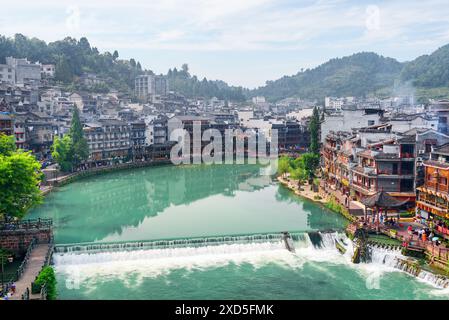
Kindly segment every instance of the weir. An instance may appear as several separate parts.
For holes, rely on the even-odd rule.
[[[102,242],[86,243],[64,244],[59,244],[55,246],[55,253],[87,253],[106,252],[121,251],[144,250],[176,248],[199,247],[229,244],[244,244],[268,242],[279,242],[286,241],[285,237],[285,233],[267,233],[265,234],[231,235],[208,237],[189,238],[177,239],[168,239],[141,241],[119,242]],[[303,242],[310,241],[314,247],[320,248],[329,244],[332,240],[331,234],[334,234],[338,231],[327,230],[324,232],[289,232],[288,234],[290,249],[294,249],[291,242]]]
[[[182,261],[177,259],[195,259],[200,256],[210,256],[212,259],[227,256],[231,258],[245,256],[251,253],[288,250],[294,255],[311,254],[311,250],[320,255],[329,254],[329,260],[336,259],[335,253],[340,252],[348,264],[352,265],[351,261],[355,248],[352,242],[342,233],[329,230],[325,232],[314,231],[308,232],[290,232],[259,234],[219,236],[199,238],[169,239],[145,241],[98,243],[60,244],[55,247],[54,263],[58,267],[68,267],[76,265],[119,262],[134,263],[133,261],[140,261],[158,259],[176,259],[176,265]],[[446,276],[436,275],[417,266],[415,261],[403,256],[399,247],[393,246],[385,246],[368,243],[366,247],[366,260],[360,262],[366,264],[373,264],[385,267],[391,271],[395,270],[405,272],[438,288],[449,288],[449,280]],[[167,260],[161,265],[172,263]]]
[[[368,246],[369,256],[369,263],[379,264],[399,270],[431,284],[436,287],[441,288],[449,288],[449,278],[445,276],[436,274],[426,270],[424,270],[424,266],[420,265],[417,260],[402,255],[399,247],[388,247],[369,244]]]

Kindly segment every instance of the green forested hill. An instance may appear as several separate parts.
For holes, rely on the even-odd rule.
[[[220,80],[199,79],[189,73],[188,67],[185,63],[180,70],[170,69],[167,74],[171,90],[175,90],[190,98],[200,97],[242,101],[248,98],[259,95],[265,96],[270,102],[293,96],[323,101],[325,96],[366,96],[372,94],[387,95],[393,93],[393,87],[404,84],[414,86],[417,101],[426,102],[428,98],[449,98],[449,45],[445,45],[429,55],[423,55],[410,62],[401,63],[394,59],[381,56],[371,52],[364,52],[341,58],[332,59],[318,67],[299,72],[292,76],[286,76],[274,81],[267,81],[266,85],[253,90],[231,86]],[[68,37],[62,40],[48,43],[35,38],[29,38],[19,34],[12,38],[0,36],[0,63],[4,63],[5,57],[10,56],[28,59],[35,62],[56,64],[56,80],[68,86],[78,89],[76,79],[84,73],[94,73],[107,80],[107,86],[103,88],[93,88],[99,90],[118,89],[125,92],[132,92],[135,76],[151,70],[143,70],[140,63],[132,59],[128,60],[120,59],[117,51],[100,53],[97,48],[91,46],[86,38],[76,39]]]
[[[286,76],[274,81],[268,81],[266,85],[250,92],[252,96],[262,95],[273,101],[288,97],[295,96],[322,100],[326,96],[364,96],[372,94],[385,95],[391,94],[396,86],[406,85],[414,88],[416,101],[427,102],[429,98],[449,98],[449,45],[445,45],[429,55],[423,55],[410,62],[401,63],[391,58],[386,58],[373,53],[364,52],[338,59],[333,59],[315,68],[300,72],[292,76]]]
[[[268,97],[271,100],[278,100],[282,98],[293,96],[298,96],[303,98],[324,99],[325,96],[363,96],[386,87],[392,87],[403,67],[401,63],[391,58],[386,58],[370,52],[362,52],[346,57],[333,59],[313,69],[309,69],[292,76],[286,76],[278,80],[267,82],[266,86],[257,89],[253,91],[253,95],[260,95]]]
[[[412,81],[412,84],[417,87],[428,88],[436,88],[449,86],[449,45],[445,45],[429,55],[423,55],[408,63],[406,63],[401,73],[401,80],[406,81]]]
[[[80,76],[84,73],[94,73],[106,79],[110,87],[114,87],[123,91],[128,91],[132,88],[135,76],[143,72],[140,64],[133,59],[127,60],[119,59],[118,52],[110,53],[111,52],[100,53],[97,48],[91,46],[89,42],[85,37],[78,40],[68,37],[62,40],[49,43],[48,44],[43,41],[36,38],[28,38],[20,34],[16,34],[14,38],[8,38],[0,35],[0,63],[4,63],[5,57],[12,56],[18,58],[27,58],[33,62],[56,64],[56,80],[67,85],[73,84],[76,77]],[[104,90],[108,88],[101,88]]]
[[[59,82],[76,89],[80,88],[75,79],[85,73],[94,73],[106,80],[107,84],[93,90],[104,91],[113,88],[126,92],[132,92],[135,77],[146,72],[153,73],[149,70],[143,70],[140,63],[132,59],[128,60],[120,59],[117,51],[100,53],[97,48],[91,46],[87,38],[76,39],[69,37],[59,41],[48,43],[36,38],[29,38],[17,33],[14,38],[0,37],[0,63],[4,63],[6,57],[11,56],[18,58],[27,58],[33,62],[55,64],[56,68],[55,79]],[[245,100],[246,96],[243,96],[244,88],[231,87],[222,81],[198,80],[196,76],[191,76],[188,72],[188,68],[179,72],[175,69],[168,72],[171,88],[189,97],[203,97],[210,98],[215,96],[221,99],[236,100]]]

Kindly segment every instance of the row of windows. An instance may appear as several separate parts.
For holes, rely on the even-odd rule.
[[[447,178],[443,177],[439,177],[438,182],[439,184],[443,185],[447,185]],[[427,181],[428,180],[430,182],[436,182],[436,177],[435,177],[430,174],[429,173]]]
[[[109,143],[102,144],[104,143],[94,143],[90,144],[90,148],[93,149],[103,148],[103,146],[106,148],[110,148],[124,146],[128,146],[130,145],[129,141],[125,142],[121,142]]]
[[[106,134],[104,135],[100,134],[96,134],[88,135],[87,138],[88,140],[103,139],[103,138],[108,139],[114,139],[127,138],[130,136],[129,133],[122,133],[121,135],[119,134],[116,133],[112,134]]]

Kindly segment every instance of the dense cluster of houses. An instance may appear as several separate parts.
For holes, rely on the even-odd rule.
[[[69,132],[73,108],[78,108],[84,131],[90,150],[89,164],[93,165],[153,157],[167,157],[171,146],[169,124],[173,119],[188,127],[194,121],[201,122],[201,132],[207,129],[216,129],[223,133],[225,129],[240,129],[261,132],[270,137],[273,129],[277,129],[280,149],[299,151],[305,151],[309,145],[308,119],[312,113],[313,103],[296,99],[286,99],[276,104],[269,103],[262,97],[243,103],[221,100],[215,97],[210,99],[202,98],[188,99],[179,93],[169,90],[169,82],[164,76],[151,74],[139,75],[135,80],[134,94],[125,93],[111,90],[107,93],[95,93],[95,86],[103,80],[95,74],[86,74],[78,80],[83,82],[84,86],[93,90],[77,91],[68,91],[53,80],[55,71],[54,66],[30,62],[25,59],[7,58],[7,64],[0,66],[0,132],[15,136],[16,144],[18,148],[32,151],[40,161],[51,161],[51,146],[55,136],[61,137]]]
[[[449,136],[447,130],[447,116],[449,112],[449,101],[434,101],[423,110],[418,110],[410,104],[408,113],[399,113],[394,108],[388,109],[372,106],[345,105],[324,114],[321,136],[322,142],[321,154],[322,158],[323,188],[340,195],[340,199],[347,199],[345,205],[352,201],[358,203],[381,191],[403,202],[402,206],[388,213],[394,215],[401,213],[415,213],[420,219],[436,221],[441,224],[441,232],[443,236],[449,224]]]

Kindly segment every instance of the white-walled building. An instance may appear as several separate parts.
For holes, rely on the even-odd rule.
[[[136,77],[135,82],[135,93],[138,98],[143,101],[149,100],[152,96],[156,95],[165,96],[169,93],[169,85],[168,81],[164,76],[152,75],[147,74],[145,75],[141,75]]]
[[[346,109],[344,108],[338,113],[328,115],[326,114],[324,120],[321,125],[321,142],[324,142],[325,138],[330,131],[344,131],[351,132],[353,128],[360,128],[379,124],[383,113],[383,111],[379,109],[358,109],[350,108]]]

